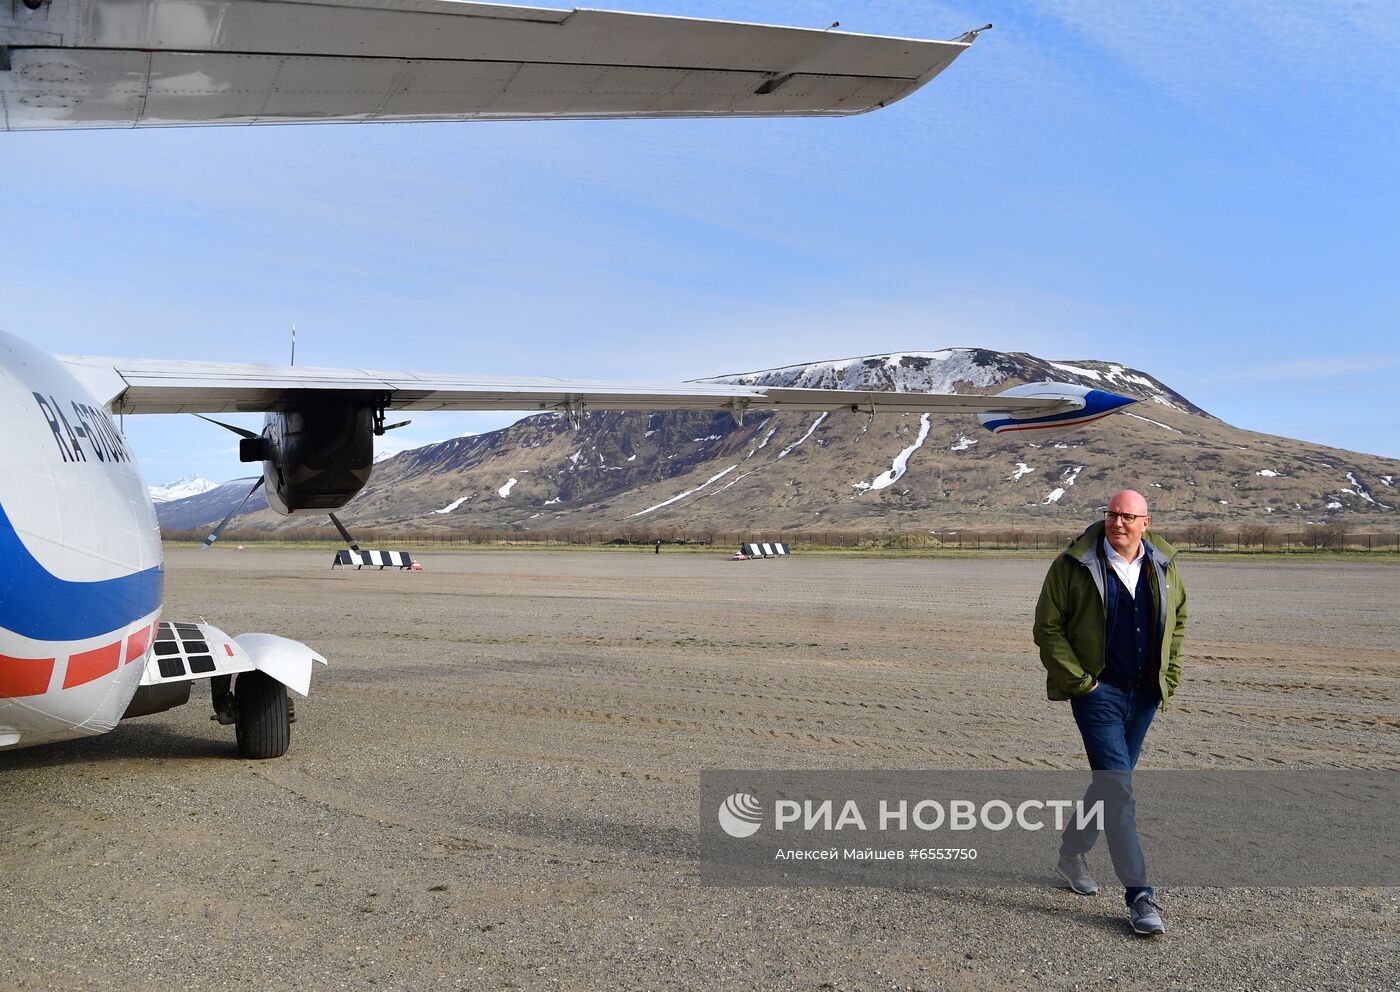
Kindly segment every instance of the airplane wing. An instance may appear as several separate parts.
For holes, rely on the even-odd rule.
[[[11,0],[0,5],[0,126],[7,130],[266,123],[716,116],[847,115],[873,110],[906,96],[939,74],[972,42],[974,31],[955,41],[908,40],[829,31],[592,10],[559,10],[447,0]]]
[[[849,410],[903,412],[1053,414],[1083,408],[1083,399],[1061,395],[1018,397],[791,388],[712,383],[657,384],[540,378],[509,378],[342,369],[131,359],[69,357],[59,358],[114,414],[266,412],[318,392],[352,393],[385,410],[514,411],[590,409],[595,410]]]

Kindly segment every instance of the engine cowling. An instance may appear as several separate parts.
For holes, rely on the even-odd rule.
[[[1083,425],[1110,415],[1137,401],[1133,398],[1085,386],[1049,381],[1014,386],[995,395],[1007,397],[1028,397],[1052,400],[1067,400],[1075,404],[1075,408],[1049,414],[1037,414],[1031,411],[982,413],[977,415],[982,426],[996,434],[1023,432],[1048,435],[1064,433]]]
[[[377,405],[362,397],[336,394],[299,401],[267,414],[261,436],[243,441],[240,447],[241,461],[261,461],[269,507],[284,515],[305,512],[323,513],[343,507],[366,485],[372,473]]]

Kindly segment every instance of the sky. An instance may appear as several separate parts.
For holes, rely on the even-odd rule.
[[[1388,3],[1007,3],[600,0],[599,6],[654,12],[934,38],[995,24],[939,78],[891,108],[849,119],[397,124],[0,134],[7,236],[0,238],[0,327],[55,353],[285,363],[295,322],[300,365],[669,381],[861,355],[972,345],[1059,360],[1100,359],[1143,369],[1232,425],[1400,459],[1400,408],[1383,400],[1400,370],[1400,59],[1400,9]],[[218,482],[252,473],[237,461],[235,436],[189,416],[126,418],[126,429],[152,485],[196,473]],[[380,441],[399,449],[512,422],[500,414],[423,414]]]

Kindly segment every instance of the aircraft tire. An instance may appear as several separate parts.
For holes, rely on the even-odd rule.
[[[240,758],[263,759],[280,757],[288,751],[291,736],[287,690],[285,686],[263,672],[255,670],[238,674],[235,687],[238,712],[236,724],[237,747]]]

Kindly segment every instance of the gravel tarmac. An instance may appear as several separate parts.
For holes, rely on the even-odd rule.
[[[1067,706],[1048,702],[1030,634],[1032,606],[1048,560],[803,558],[735,563],[720,556],[542,552],[427,553],[424,572],[328,570],[330,551],[179,548],[168,552],[167,619],[206,619],[231,633],[260,629],[303,639],[332,660],[298,708],[291,753],[265,763],[238,759],[231,729],[209,721],[208,688],[198,685],[189,706],[127,722],[107,736],[0,755],[0,989],[413,989],[1022,989],[1400,989],[1400,888],[1223,889],[1171,887],[1163,892],[1168,935],[1155,941],[1131,936],[1118,889],[1083,898],[1055,885],[1052,850],[1041,887],[968,890],[704,888],[696,868],[699,769],[1082,768],[1085,759]],[[1400,768],[1400,567],[1387,563],[1269,560],[1183,562],[1192,614],[1182,691],[1148,736],[1143,768]],[[1101,881],[1112,878],[1105,850],[1092,858]]]

